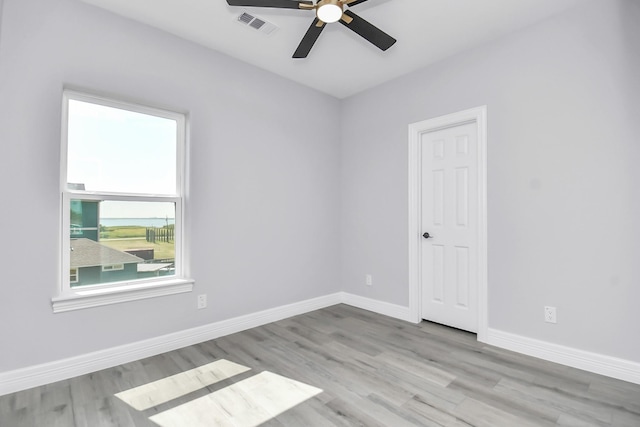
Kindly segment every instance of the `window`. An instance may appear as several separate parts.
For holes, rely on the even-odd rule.
[[[53,299],[54,311],[64,311],[110,303],[190,291],[193,283],[187,278],[184,257],[184,172],[186,120],[183,114],[72,91],[65,91],[63,97],[63,122],[61,175],[62,211],[62,272],[59,296]]]

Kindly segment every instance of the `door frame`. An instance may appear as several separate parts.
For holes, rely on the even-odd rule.
[[[432,132],[469,123],[475,123],[477,128],[478,214],[477,256],[478,262],[477,280],[478,288],[478,327],[477,340],[486,343],[488,328],[488,266],[487,255],[488,251],[487,242],[488,225],[487,218],[487,105],[474,108],[414,123],[409,125],[408,162],[408,189],[409,203],[408,210],[409,272],[409,307],[411,320],[418,324],[422,319],[422,273],[421,262],[422,255],[421,204],[422,193],[421,172],[421,135]]]

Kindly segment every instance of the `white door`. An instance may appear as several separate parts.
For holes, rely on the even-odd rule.
[[[477,125],[476,122],[420,134],[421,167],[421,234],[426,232],[421,239],[421,292],[421,318],[472,332],[478,332],[478,196],[478,162]]]

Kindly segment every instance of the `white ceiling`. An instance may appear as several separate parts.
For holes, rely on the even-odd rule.
[[[352,7],[352,11],[398,40],[388,51],[383,52],[339,23],[327,25],[306,59],[291,59],[292,54],[314,18],[314,12],[289,9],[230,7],[225,0],[82,0],[82,1],[161,29],[339,98],[343,98],[428,65],[453,54],[471,49],[486,42],[533,24],[587,0],[371,0]],[[237,18],[243,10],[274,24],[279,29],[268,36],[239,23]]]

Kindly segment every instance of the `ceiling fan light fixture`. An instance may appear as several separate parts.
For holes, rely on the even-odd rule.
[[[342,5],[339,0],[323,0],[318,2],[316,10],[316,15],[319,20],[325,23],[333,23],[339,21],[343,14],[343,10]]]

